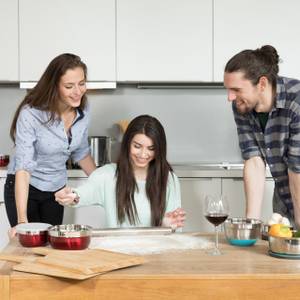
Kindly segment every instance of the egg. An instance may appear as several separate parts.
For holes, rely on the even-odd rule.
[[[269,227],[270,226],[278,223],[276,222],[272,219],[271,218],[268,222]]]
[[[273,213],[271,219],[276,223],[281,223],[282,217],[279,213]]]
[[[288,218],[284,217],[282,217],[281,223],[287,226],[290,226],[290,222]]]

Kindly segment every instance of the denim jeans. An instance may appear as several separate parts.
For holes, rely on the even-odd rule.
[[[54,225],[58,225],[62,224],[63,219],[64,207],[55,201],[54,192],[41,191],[30,185],[29,186],[29,191],[27,207],[27,217],[29,222],[37,222],[48,223]],[[11,226],[15,226],[18,222],[17,217],[17,212],[15,198],[15,175],[8,174],[4,188],[4,197],[6,210],[9,221]]]

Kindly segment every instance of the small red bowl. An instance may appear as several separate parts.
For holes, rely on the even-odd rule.
[[[90,236],[72,237],[57,237],[49,236],[48,240],[49,240],[50,245],[55,249],[66,250],[82,250],[87,249],[90,243]]]
[[[47,233],[31,234],[25,233],[27,234],[18,234],[20,244],[25,247],[34,247],[43,246],[47,244]]]
[[[4,167],[8,165],[9,161],[9,155],[0,154],[0,167]]]
[[[20,244],[25,247],[34,247],[43,246],[47,244],[48,240],[48,229],[51,225],[52,224],[42,223],[24,223],[16,225],[16,230]]]

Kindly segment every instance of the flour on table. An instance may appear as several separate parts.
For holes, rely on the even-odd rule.
[[[213,247],[213,243],[208,239],[204,237],[194,236],[182,234],[176,234],[151,236],[147,235],[129,236],[96,237],[94,237],[91,240],[90,249],[102,249],[124,253],[129,254],[138,254],[142,255],[162,253],[162,252],[171,251],[185,250],[192,249],[207,249]]]

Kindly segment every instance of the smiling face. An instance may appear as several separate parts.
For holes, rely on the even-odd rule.
[[[75,108],[80,106],[82,97],[86,91],[86,84],[84,72],[81,67],[77,67],[73,69],[68,69],[64,75],[60,78],[59,85],[59,90],[60,100],[63,108]]]
[[[150,162],[154,159],[155,155],[155,151],[154,146],[152,139],[151,139],[144,134],[136,134],[132,139],[132,140],[130,144],[130,159],[134,170],[139,169],[143,169],[147,170]]]
[[[228,94],[228,101],[233,102],[231,101],[236,101],[236,107],[239,113],[244,114],[249,112],[255,109],[259,104],[261,96],[259,82],[257,85],[253,85],[251,81],[245,78],[243,72],[235,72],[229,73],[225,72],[224,77],[224,85],[227,90]]]

